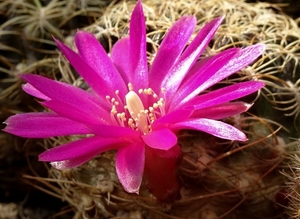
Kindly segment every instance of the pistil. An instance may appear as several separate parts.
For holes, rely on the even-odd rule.
[[[144,106],[140,98],[135,92],[131,90],[128,93],[125,97],[126,103],[126,107],[128,110],[132,119],[135,123],[136,128],[141,131],[145,134],[148,133],[147,116],[148,111],[144,109]]]

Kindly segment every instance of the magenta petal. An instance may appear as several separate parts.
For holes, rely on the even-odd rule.
[[[67,143],[63,145],[58,146],[54,148],[49,149],[41,154],[39,156],[39,160],[42,161],[46,161],[50,162],[57,161],[71,160],[80,157],[93,153],[95,153],[99,154],[109,150],[116,149],[126,145],[126,141],[125,143],[124,140],[117,138],[102,138],[97,136],[93,136],[95,137],[86,138],[76,141]]]
[[[146,52],[146,36],[145,19],[142,6],[141,1],[138,1],[132,13],[130,24],[130,35],[129,52],[131,67],[131,77],[132,81],[129,81],[134,85],[134,89],[137,91],[142,88],[143,89],[148,87],[148,68]]]
[[[194,110],[194,107],[188,107],[180,109],[170,112],[154,121],[152,125],[152,129],[155,130],[159,128],[159,127],[166,126],[170,123],[176,123],[185,120],[191,116]]]
[[[85,118],[89,118],[89,120],[94,121],[101,121],[106,120],[106,121],[110,120],[110,114],[106,110],[102,109],[99,105],[101,103],[96,97],[89,93],[77,87],[67,84],[49,79],[41,76],[30,74],[25,74],[20,76],[29,83],[36,89],[44,95],[48,97],[50,100],[45,102],[45,105],[47,105],[46,102],[50,102],[55,105],[57,103],[57,107],[65,105],[65,114],[68,114],[68,111],[76,111],[76,110],[85,114]],[[96,115],[101,115],[101,117],[94,116]]]
[[[102,113],[104,114],[99,113],[102,111],[93,111],[83,105],[76,105],[76,106],[57,100],[48,100],[50,101],[45,101],[41,103],[44,106],[56,113],[69,119],[85,124],[107,124],[108,122],[108,117],[107,112]]]
[[[219,53],[217,54],[205,57],[201,57],[201,59],[196,61],[187,74],[183,80],[180,86],[181,86],[186,83],[187,80],[190,80],[190,77],[194,76],[195,74],[199,74],[198,73],[204,65],[207,65],[205,64],[211,60],[209,59],[212,59],[219,54],[221,53]],[[208,76],[210,77],[213,75]]]
[[[194,56],[191,54],[197,53],[195,54],[201,54],[206,48],[208,44],[213,37],[218,28],[222,22],[224,18],[224,16],[222,16],[214,19],[208,23],[204,25],[204,26],[197,35],[191,43],[187,48],[182,55],[180,59],[183,60],[191,56]],[[198,59],[198,55],[196,56]]]
[[[220,138],[231,140],[246,141],[247,139],[246,135],[241,131],[232,126],[227,124],[220,121],[213,120],[201,118],[199,119],[192,119],[188,121],[178,123],[171,125],[171,129],[177,130],[186,129],[190,129],[202,131],[210,134]]]
[[[77,87],[69,84],[49,79],[50,78],[43,77],[38,75],[30,74],[22,74],[20,77],[26,81],[32,86],[44,95],[48,97],[48,99],[53,99],[62,101],[67,103],[71,102],[74,106],[77,102],[77,104],[82,104],[86,105],[88,104],[92,106],[90,107],[95,107],[99,108],[98,104],[102,103],[94,96],[88,92]]]
[[[105,96],[108,95],[113,96],[115,92],[114,87],[111,87],[107,81],[105,79],[98,75],[98,73],[76,53],[57,39],[55,39],[55,41],[57,45],[64,55],[75,69],[83,78],[88,84],[98,95],[100,97],[105,101]]]
[[[265,50],[266,46],[263,44],[257,44],[255,45],[246,47],[246,48],[240,50],[232,60],[225,66],[219,71],[230,72],[231,72],[231,74],[238,71],[243,68],[247,66],[256,60]],[[216,80],[220,81],[221,80],[226,77],[228,76],[227,72],[225,77],[222,75],[225,74],[224,72],[223,74],[217,75],[216,76]]]
[[[203,85],[207,81],[209,81],[212,76],[217,72],[235,56],[239,50],[240,49],[232,48],[234,49],[229,49],[207,60],[207,62],[192,76],[180,87],[173,99],[172,103],[170,107],[175,106],[175,107],[179,105],[179,103],[184,103],[191,99],[197,95],[202,91],[203,91]]]
[[[120,182],[125,190],[126,191],[130,193],[137,193],[138,195],[139,190],[142,180],[145,162],[145,146],[144,142],[138,142],[123,148],[122,148],[117,151],[116,160],[116,171]]]
[[[223,17],[219,18],[216,18],[204,26],[191,43],[183,53],[179,59],[169,72],[167,73],[161,86],[166,89],[165,95],[167,100],[171,101],[177,90],[182,81],[190,69],[196,61],[201,53],[203,52],[210,41],[214,35],[217,29],[221,23],[223,19]],[[168,103],[167,106],[168,108]]]
[[[61,170],[73,168],[77,167],[85,163],[93,158],[99,154],[98,151],[96,151],[91,153],[83,156],[78,157],[68,160],[58,161],[50,162],[51,165],[55,168]]]
[[[108,125],[103,125],[99,124],[95,125],[90,125],[89,123],[88,127],[94,134],[100,137],[111,138],[115,138],[122,137],[128,139],[133,139],[139,137],[139,132],[136,131],[130,128],[118,126]]]
[[[250,81],[246,82],[242,82],[222,88],[196,97],[187,103],[186,105],[189,106],[191,105],[195,107],[195,111],[196,110],[228,102],[242,97],[252,93],[260,89],[265,85],[263,82],[255,81]]]
[[[168,150],[177,144],[177,137],[173,132],[168,129],[164,128],[166,129],[160,129],[153,131],[150,133],[142,136],[143,141],[144,139],[145,144],[152,148],[163,150]]]
[[[214,119],[216,120],[225,118],[240,114],[241,113],[246,111],[253,105],[242,102],[228,102],[230,103],[220,104],[222,105],[213,106],[205,108],[198,110],[195,111],[192,116],[194,118],[203,118]]]
[[[161,84],[165,76],[169,71],[182,52],[186,45],[194,30],[196,23],[195,17],[191,16],[184,16],[173,25],[164,38],[161,44],[157,53],[150,69],[149,76],[149,80],[150,86],[155,92],[159,93]]]
[[[130,68],[130,64],[131,60],[129,54],[129,38],[122,38],[115,43],[112,49],[110,58],[118,70],[120,74],[127,85],[130,81],[132,83]]]
[[[46,138],[56,136],[72,135],[83,134],[89,134],[92,132],[88,128],[81,124],[68,119],[57,115],[52,113],[46,113],[40,112],[42,113],[31,113],[19,114],[9,117],[5,122],[7,125],[4,131],[19,136],[29,138]]]
[[[121,96],[126,96],[127,85],[125,85],[124,81],[108,56],[106,52],[100,44],[99,42],[93,34],[83,31],[78,31],[75,36],[75,40],[76,46],[78,50],[79,55],[85,60],[87,64],[93,68],[100,78],[101,76],[113,90],[119,90]]]
[[[33,86],[31,84],[27,83],[23,85],[22,88],[26,93],[31,95],[37,98],[44,100],[50,100],[50,98],[42,93]]]
[[[204,90],[208,88],[227,77],[247,66],[257,59],[263,52],[265,49],[265,45],[263,44],[258,44],[256,45],[250,46],[244,49],[242,49],[225,65],[215,74],[208,80],[204,81],[200,87],[200,90]]]

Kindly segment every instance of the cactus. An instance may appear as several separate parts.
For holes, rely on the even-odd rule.
[[[34,158],[44,149],[53,147],[76,139],[72,137],[60,137],[43,140],[24,140],[2,133],[0,138],[2,149],[0,159],[1,163],[6,161],[7,157],[16,154],[25,162],[28,156],[28,170],[20,170],[19,183],[35,187],[65,202],[66,207],[61,213],[72,212],[73,218],[100,218],[105,217],[146,218],[251,218],[284,217],[285,213],[297,219],[299,208],[298,176],[299,158],[294,151],[298,151],[300,98],[299,81],[300,76],[299,55],[300,35],[299,28],[295,20],[280,12],[277,6],[267,3],[250,3],[230,0],[222,1],[212,0],[206,1],[186,0],[170,1],[144,0],[143,5],[146,18],[148,63],[152,63],[160,44],[166,33],[174,23],[184,15],[195,15],[197,19],[196,34],[207,21],[226,14],[225,19],[202,56],[214,55],[231,47],[244,47],[260,43],[266,44],[266,51],[250,66],[220,82],[211,89],[215,89],[242,81],[255,80],[263,81],[267,86],[261,91],[243,98],[244,102],[255,102],[249,112],[228,118],[223,121],[241,129],[247,136],[249,140],[244,143],[219,139],[201,132],[183,130],[178,133],[178,143],[182,149],[183,155],[178,168],[178,176],[182,185],[179,197],[170,203],[159,203],[143,180],[139,195],[126,193],[122,187],[115,171],[115,151],[109,151],[94,158],[84,165],[70,170],[57,170],[42,163],[36,163]],[[72,84],[84,89],[88,87],[62,56],[56,51],[50,35],[60,38],[69,46],[73,46],[73,37],[77,28],[93,33],[109,54],[116,40],[128,34],[130,15],[135,4],[135,1],[59,1],[59,4],[34,1],[5,1],[0,1],[0,12],[4,21],[0,29],[0,72],[0,117],[2,121],[12,114],[20,112],[43,111],[41,107],[21,90],[22,81],[17,75],[30,72]],[[21,21],[35,12],[34,7],[47,8],[51,6],[56,16],[49,18],[50,26],[45,23],[34,31],[31,24]],[[27,154],[18,153],[26,149]]]

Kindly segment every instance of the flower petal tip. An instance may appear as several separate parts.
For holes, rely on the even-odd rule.
[[[247,136],[241,131],[239,132],[238,133],[237,131],[236,136],[232,136],[232,139],[237,141],[241,141],[244,142],[248,140]]]
[[[246,111],[252,107],[254,103],[245,103],[245,107],[246,107],[245,111]]]
[[[56,39],[54,35],[52,35],[52,39],[55,41],[59,40],[57,39]]]
[[[10,120],[10,117],[8,118],[4,121],[1,123],[7,125],[8,123],[9,118]],[[6,126],[4,129],[1,130],[3,130],[7,128]]]
[[[19,77],[27,82],[26,78],[29,77],[31,76],[27,76],[32,74],[24,73],[23,74],[19,74]]]
[[[266,48],[266,45],[261,43],[259,43],[255,45],[256,48],[260,51],[261,51],[262,54],[265,50]]]
[[[53,39],[57,45],[60,43],[61,43],[61,41],[53,36],[52,37]]]
[[[60,41],[60,40],[53,37],[53,39],[60,50],[63,50],[61,49],[65,47],[64,43],[63,45],[63,42]]]
[[[257,89],[258,90],[262,88],[266,85],[264,82],[260,81],[255,81],[255,86]]]
[[[61,170],[69,169],[68,165],[67,167],[67,162],[61,161],[57,161],[59,162],[50,162],[50,165],[56,169]]]
[[[125,189],[127,188],[123,186],[124,190],[129,193],[134,193],[138,195],[139,195],[139,191],[140,187],[136,188],[132,188],[128,189],[129,188]]]
[[[219,20],[217,21],[221,22],[225,19],[226,15],[223,15],[214,19]]]
[[[138,195],[139,195],[139,192],[141,183],[130,183],[128,184],[123,182],[125,181],[121,180],[120,181],[125,191],[129,193],[134,193]]]
[[[217,17],[215,18],[207,24],[205,25],[208,25],[212,23],[214,23],[214,25],[212,26],[219,27],[225,18],[227,16],[223,15],[223,16]]]
[[[249,140],[245,135],[245,138],[240,140],[238,140],[244,142]]]
[[[96,37],[91,33],[83,30],[78,30],[75,35],[74,37],[75,39],[75,43],[78,39],[83,38],[81,39],[86,39],[88,40],[89,38],[93,38],[92,39]]]
[[[142,2],[143,1],[139,0],[138,1],[136,5],[133,10],[132,15],[133,17],[134,13],[142,14],[143,16],[144,12],[143,14]]]
[[[43,161],[47,162],[49,160],[47,160],[45,155],[44,157],[44,154],[46,151],[38,155],[38,161]]]
[[[227,140],[230,140],[244,142],[248,140],[247,136],[241,131],[237,130],[240,132],[238,132],[233,135],[232,135],[230,139]]]

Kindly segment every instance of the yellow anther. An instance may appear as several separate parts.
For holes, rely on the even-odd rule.
[[[124,121],[128,120],[126,118],[125,112],[122,112],[121,114],[123,121]]]
[[[153,90],[150,88],[147,89],[147,94],[150,95],[153,93]]]
[[[112,106],[111,113],[113,114],[117,114],[117,111],[115,106]]]

